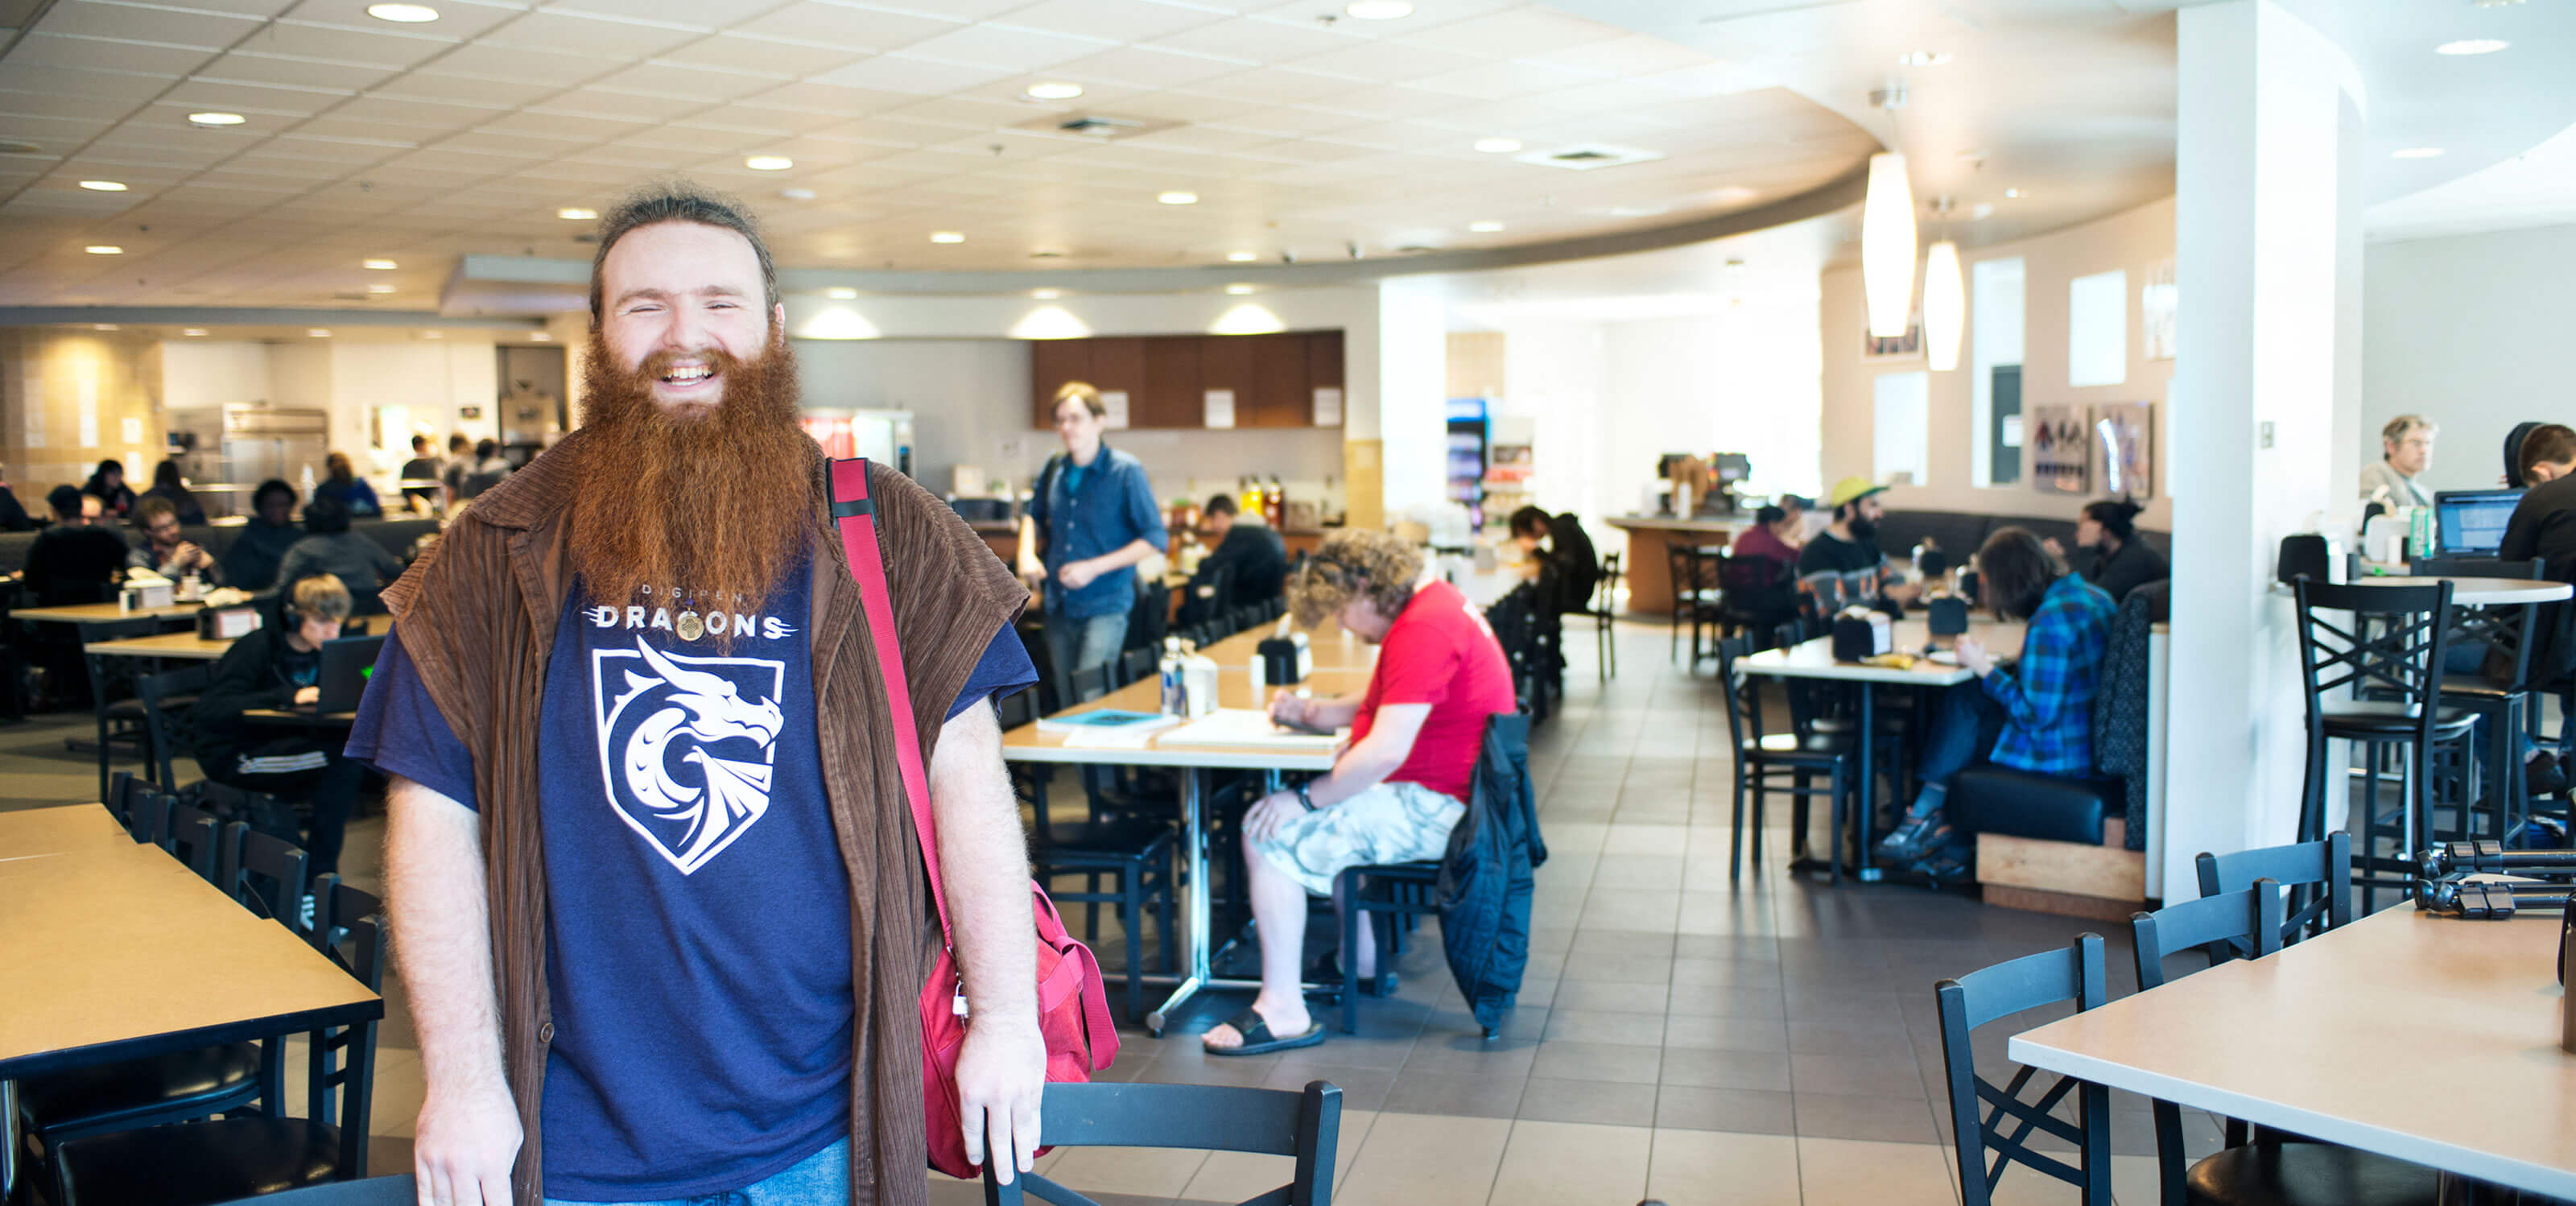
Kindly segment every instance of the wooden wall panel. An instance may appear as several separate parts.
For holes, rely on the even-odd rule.
[[[1052,429],[1052,399],[1066,380],[1085,380],[1104,391],[1124,390],[1129,396],[1130,428],[1203,428],[1205,390],[1230,389],[1236,393],[1236,427],[1283,428],[1311,426],[1313,389],[1344,386],[1343,332],[1323,331],[1243,336],[1160,336],[1032,341],[1032,417],[1037,428]]]
[[[1189,428],[1203,426],[1203,380],[1200,337],[1156,337],[1142,340],[1144,378],[1142,389],[1131,404],[1133,415],[1130,425],[1142,428]]]

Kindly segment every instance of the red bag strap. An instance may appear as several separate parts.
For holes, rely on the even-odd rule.
[[[937,852],[936,833],[919,738],[880,551],[868,481],[869,461],[862,458],[830,461],[830,513],[861,594],[862,605],[877,656],[895,740],[897,760],[912,815],[944,941],[953,948],[953,938]]]

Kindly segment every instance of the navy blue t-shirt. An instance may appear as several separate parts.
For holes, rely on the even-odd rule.
[[[551,930],[547,968],[555,1030],[542,1105],[545,1197],[589,1201],[657,1200],[722,1192],[759,1181],[813,1154],[847,1132],[853,998],[848,883],[823,791],[813,701],[807,590],[780,588],[762,608],[700,607],[695,599],[642,590],[622,607],[588,603],[577,586],[561,618],[546,673],[539,783]],[[362,698],[348,754],[475,807],[471,757],[445,723],[401,647],[398,625]],[[948,715],[1037,681],[1016,632],[1000,630]],[[810,571],[800,563],[784,581],[802,586]],[[715,634],[733,631],[731,649],[717,649]]]

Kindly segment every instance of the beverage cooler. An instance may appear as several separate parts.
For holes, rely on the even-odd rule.
[[[323,410],[276,408],[252,404],[230,404],[219,406],[170,408],[165,415],[169,443],[187,481],[212,518],[249,513],[249,495],[262,480],[282,478],[309,496],[311,482],[322,474],[329,447],[329,415]]]
[[[1485,522],[1485,480],[1487,475],[1489,446],[1488,406],[1485,398],[1449,399],[1446,404],[1447,423],[1445,460],[1446,500],[1465,509],[1473,528],[1480,530]]]
[[[908,476],[913,474],[914,413],[909,411],[809,407],[802,410],[801,421],[807,433],[817,440],[828,456],[838,459],[862,457],[890,465]]]

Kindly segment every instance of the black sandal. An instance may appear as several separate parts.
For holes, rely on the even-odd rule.
[[[1324,1041],[1325,1034],[1322,1022],[1310,1018],[1310,1025],[1304,1032],[1284,1038],[1274,1037],[1268,1027],[1255,1008],[1248,1006],[1224,1023],[1234,1028],[1244,1041],[1231,1049],[1207,1045],[1203,1036],[1203,1051],[1212,1056],[1252,1056],[1317,1045]]]

